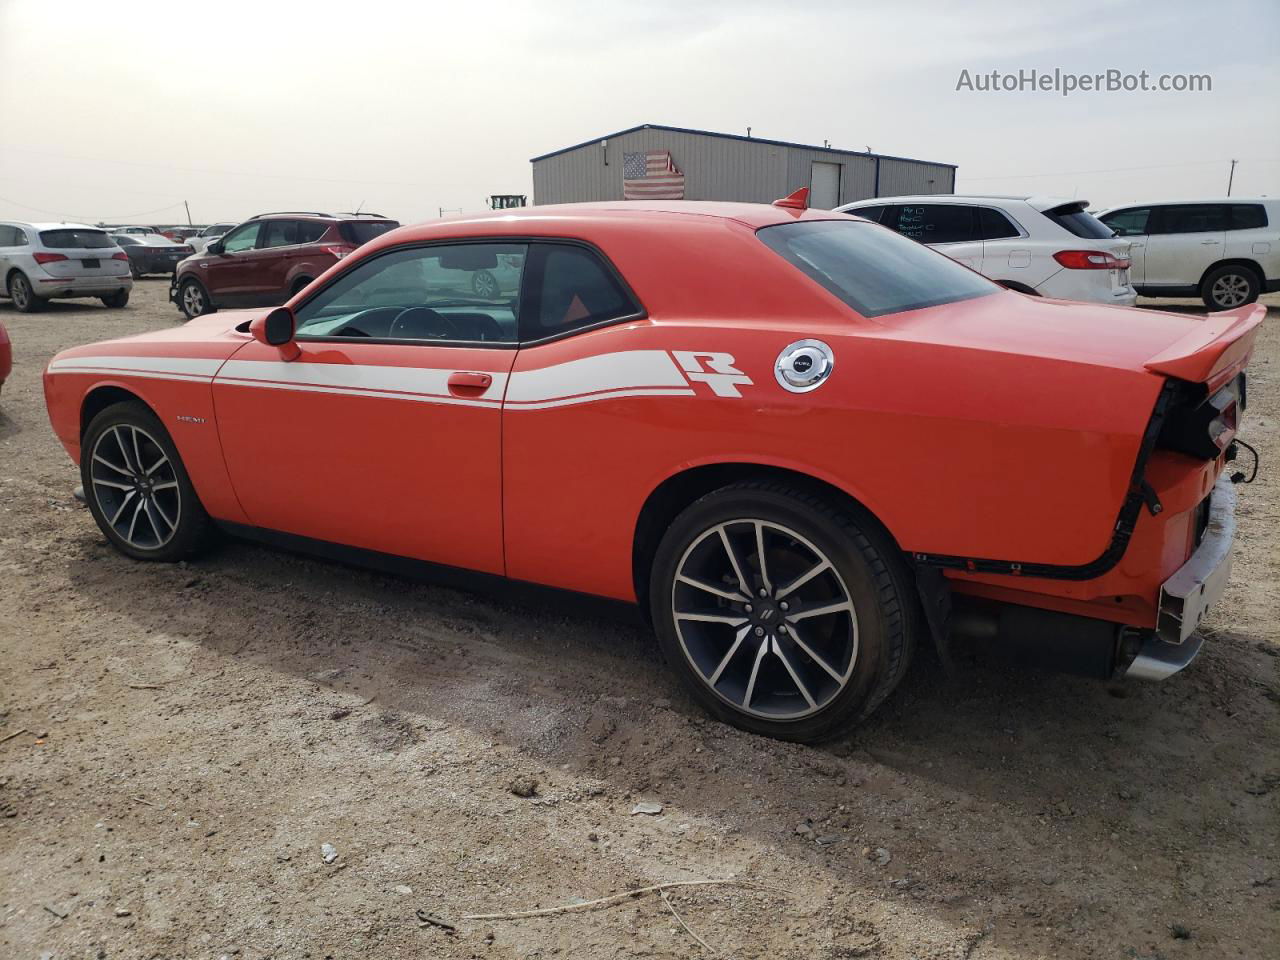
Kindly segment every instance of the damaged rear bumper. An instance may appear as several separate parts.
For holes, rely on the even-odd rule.
[[[1206,611],[1221,598],[1229,579],[1232,563],[1232,548],[1236,527],[1235,515],[1237,496],[1235,486],[1224,471],[1215,485],[1211,498],[1207,525],[1201,541],[1189,559],[1161,587],[1156,631],[1143,642],[1137,655],[1126,671],[1126,676],[1152,680],[1162,680],[1186,667],[1200,651],[1203,641],[1196,631]]]

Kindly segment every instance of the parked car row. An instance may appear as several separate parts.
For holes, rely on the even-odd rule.
[[[1115,207],[1091,216],[1087,202],[1048,197],[931,195],[866,199],[837,209],[866,218],[927,244],[1011,289],[1039,296],[1131,306],[1139,294],[1151,297],[1201,297],[1211,310],[1228,309],[1254,302],[1261,293],[1280,290],[1280,200],[1227,199],[1192,203],[1155,203]]]

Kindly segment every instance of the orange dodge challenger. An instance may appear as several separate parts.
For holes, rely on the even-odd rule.
[[[633,202],[549,206],[396,229],[368,243],[277,309],[207,314],[180,328],[65,350],[50,363],[44,381],[52,427],[80,469],[90,511],[113,546],[136,559],[174,561],[196,552],[213,530],[375,563],[440,565],[635,602],[649,614],[666,657],[709,711],[749,730],[798,741],[827,737],[870,713],[900,681],[918,641],[946,647],[952,634],[987,634],[1050,666],[1092,675],[1161,678],[1187,665],[1201,646],[1195,627],[1228,578],[1236,496],[1224,466],[1236,456],[1246,365],[1264,309],[1259,305],[1201,317],[1037,299],[1009,291],[917,243],[855,217],[806,208],[801,192],[772,205]]]

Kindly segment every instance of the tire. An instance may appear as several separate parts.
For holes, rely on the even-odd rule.
[[[1201,286],[1201,297],[1207,308],[1212,311],[1232,309],[1255,302],[1261,293],[1261,283],[1256,273],[1246,265],[1228,264],[1213,269],[1205,277]]]
[[[500,294],[499,284],[493,273],[488,270],[482,269],[473,274],[471,284],[473,294],[483,299],[496,299]]]
[[[108,407],[92,418],[81,443],[81,477],[89,508],[105,537],[119,552],[138,560],[174,562],[195,554],[208,543],[212,523],[199,500],[172,441],[164,427],[151,411],[139,402],[121,402]]]
[[[312,282],[312,278],[300,278],[294,282],[291,291],[291,297],[298,294]]]
[[[908,667],[921,619],[909,570],[899,550],[873,520],[800,489],[765,481],[724,487],[696,501],[674,520],[655,554],[650,583],[651,614],[663,654],[701,704],[717,718],[746,730],[784,740],[814,742],[839,734],[873,712],[896,687]],[[742,598],[741,576],[750,581],[751,603]],[[764,586],[758,557],[766,556]],[[733,546],[737,561],[730,560],[725,542]]]
[[[143,275],[134,262],[130,260],[130,274],[132,279],[136,280],[140,280]]]
[[[215,312],[212,306],[208,292],[199,281],[193,278],[187,278],[180,284],[178,300],[179,307],[189,320],[198,316]]]
[[[130,291],[119,291],[119,292],[100,298],[104,305],[109,308],[116,309],[124,308],[128,304],[130,297]]]
[[[25,275],[16,271],[10,278],[8,286],[8,293],[16,309],[20,312],[26,313],[37,312],[44,308],[45,302],[35,294],[30,282]]]

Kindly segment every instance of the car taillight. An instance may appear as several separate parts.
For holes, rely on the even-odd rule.
[[[1230,444],[1237,434],[1241,413],[1245,406],[1246,381],[1243,373],[1210,396],[1205,397],[1203,385],[1185,385],[1169,412],[1158,439],[1158,446],[1206,460],[1216,459]]]
[[[128,254],[122,251],[114,254],[110,257],[114,260],[128,261]]]
[[[66,255],[54,253],[35,252],[33,257],[37,263],[44,264],[61,261],[66,261],[69,259]]]
[[[1053,257],[1059,264],[1068,269],[1126,269],[1130,267],[1130,261],[1126,259],[1119,259],[1106,252],[1082,250],[1067,250],[1055,253]]]
[[[329,245],[322,248],[324,252],[340,260],[354,252],[355,247],[346,245]]]

